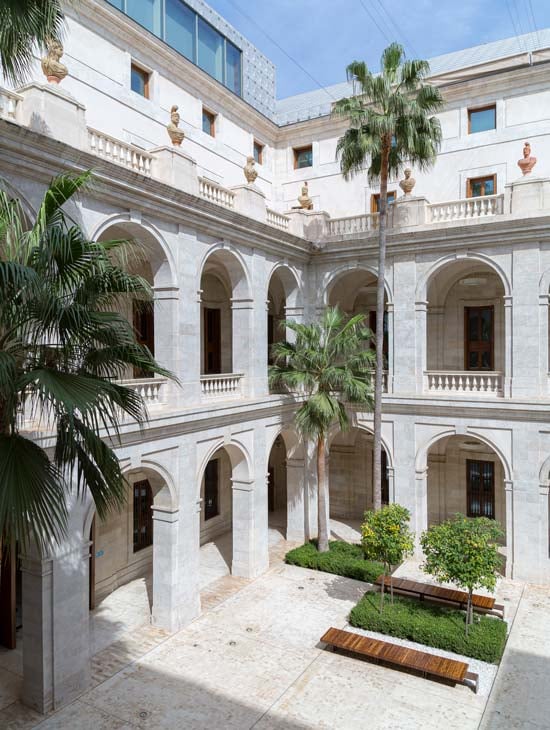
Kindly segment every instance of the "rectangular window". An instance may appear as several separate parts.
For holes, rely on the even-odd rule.
[[[294,169],[298,169],[305,168],[313,166],[313,162],[312,145],[299,148],[294,148]]]
[[[465,370],[483,370],[492,371],[494,367],[494,306],[484,306],[482,307],[465,307]]]
[[[496,174],[483,177],[467,179],[467,197],[477,197],[496,194]]]
[[[146,98],[149,98],[149,73],[138,66],[132,63],[131,68],[131,90],[140,95]]]
[[[240,96],[242,92],[241,51],[229,41],[225,40],[226,50],[226,65],[225,84],[231,91]]]
[[[205,485],[204,494],[205,516],[205,521],[213,518],[219,515],[219,461],[216,459],[208,462],[205,471]]]
[[[376,193],[371,195],[371,213],[379,213],[380,203],[380,194]],[[396,191],[388,191],[387,196],[388,205],[392,204],[396,199],[397,194]]]
[[[179,0],[166,0],[165,35],[165,40],[169,45],[188,59],[194,62],[195,58],[195,37],[196,15],[189,7]]]
[[[199,17],[198,22],[198,66],[222,83],[223,81],[223,37],[211,26]]]
[[[153,544],[153,529],[152,510],[153,500],[151,487],[148,480],[145,480],[134,483],[133,488],[133,551],[136,552]]]
[[[262,165],[263,163],[263,154],[264,146],[258,142],[254,141],[253,149],[253,153],[254,159],[256,163]]]
[[[468,133],[471,134],[496,129],[496,105],[492,105],[475,109],[468,109]]]
[[[151,32],[160,37],[161,31],[161,0],[126,0],[126,13],[137,22]]]
[[[495,518],[494,462],[472,460],[467,460],[466,464],[467,474],[467,517],[485,517],[491,519]]]
[[[204,308],[204,315],[204,374],[217,374],[221,373],[221,310],[213,308]]]
[[[133,322],[137,342],[141,345],[147,347],[154,357],[154,309],[150,306],[146,307],[141,302],[133,302]],[[144,371],[140,368],[134,365],[134,378],[154,377],[153,373]]]
[[[204,109],[203,108],[202,115],[202,130],[207,134],[215,138],[215,123],[216,115]]]

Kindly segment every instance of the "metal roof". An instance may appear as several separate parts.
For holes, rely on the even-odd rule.
[[[429,60],[431,71],[430,77],[434,77],[462,69],[470,68],[490,62],[543,49],[550,48],[550,27],[522,35],[508,38],[437,56]],[[276,101],[276,122],[281,126],[330,114],[332,102],[352,94],[351,84],[347,81]]]

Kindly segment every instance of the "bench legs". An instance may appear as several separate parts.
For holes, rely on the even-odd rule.
[[[479,674],[471,672],[467,672],[463,684],[466,686],[470,686],[477,695],[479,684]]]

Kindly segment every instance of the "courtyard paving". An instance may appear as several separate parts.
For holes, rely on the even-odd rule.
[[[550,665],[550,590],[502,580],[497,597],[506,603],[513,630],[490,696],[459,686],[455,688],[320,649],[319,638],[329,626],[345,627],[348,612],[366,590],[363,583],[282,564],[282,558],[289,547],[273,529],[270,541],[271,571],[253,581],[234,578],[225,572],[203,587],[202,596],[203,614],[187,628],[171,636],[149,626],[146,582],[135,581],[103,601],[93,618],[96,625],[92,688],[71,705],[45,719],[16,702],[20,681],[18,652],[0,653],[0,728],[32,728],[78,730],[172,729],[243,728],[300,730],[306,728],[370,729],[449,728],[496,730],[514,728],[537,730],[549,727],[550,699],[547,690]],[[224,571],[225,557],[211,548],[204,553],[206,569]],[[401,569],[413,578],[418,566],[411,562]],[[108,621],[113,622],[110,644]]]

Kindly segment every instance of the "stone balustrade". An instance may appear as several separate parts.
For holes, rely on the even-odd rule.
[[[288,230],[290,222],[289,217],[275,211],[271,209],[267,208],[267,223],[272,226],[277,227],[283,230]]]
[[[243,373],[228,374],[201,375],[200,379],[201,385],[201,391],[203,396],[208,399],[216,399],[236,397],[240,397],[242,393],[242,387]]]
[[[89,149],[93,154],[130,169],[143,175],[150,177],[153,157],[150,153],[131,144],[122,142],[104,133],[88,127],[88,141]]]
[[[365,214],[357,216],[329,219],[328,224],[328,236],[337,236],[360,233],[370,232],[378,229],[378,225],[379,215],[375,213],[373,214]]]
[[[211,202],[229,209],[235,209],[235,193],[232,191],[214,182],[202,177],[199,177],[199,195]]]
[[[156,377],[150,378],[131,379],[120,381],[120,384],[129,388],[137,392],[143,400],[147,408],[149,408],[162,405],[166,403],[166,391],[168,380],[165,378]]]
[[[455,200],[441,203],[428,204],[428,223],[436,223],[466,219],[473,219],[499,215],[503,215],[504,205],[504,194],[492,195]]]
[[[16,118],[18,104],[23,100],[22,96],[12,91],[0,88],[0,118],[6,119],[14,121]]]
[[[503,397],[503,374],[499,372],[471,371],[426,371],[425,376],[424,389],[430,393],[441,394],[458,394]]]

